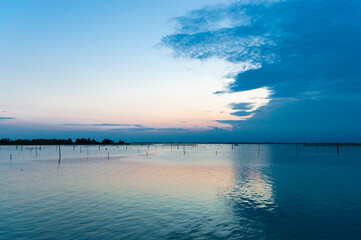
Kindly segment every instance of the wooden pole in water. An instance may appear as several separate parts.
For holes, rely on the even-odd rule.
[[[61,149],[59,144],[58,148],[59,156],[58,164],[60,164],[61,158]]]
[[[340,153],[339,150],[339,145],[337,143],[337,153],[338,157]]]
[[[109,155],[109,151],[108,150],[108,154],[107,158],[110,159]]]
[[[12,161],[12,152],[10,155],[10,161]]]

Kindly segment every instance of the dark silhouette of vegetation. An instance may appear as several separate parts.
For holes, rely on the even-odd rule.
[[[104,139],[102,142],[102,144],[114,144],[114,141],[108,139]]]
[[[100,142],[93,139],[88,138],[84,138],[76,139],[74,143],[73,140],[69,138],[70,139],[22,139],[12,140],[8,138],[2,138],[4,139],[0,139],[0,145],[122,145],[126,144],[124,141],[120,140],[118,142],[114,142],[114,141],[109,139],[105,139],[101,141]]]

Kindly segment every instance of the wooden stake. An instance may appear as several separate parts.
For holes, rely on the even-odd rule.
[[[58,164],[60,164],[61,158],[61,149],[59,144],[58,149],[59,153],[59,157]]]

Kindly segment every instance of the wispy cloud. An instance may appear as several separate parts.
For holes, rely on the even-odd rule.
[[[95,127],[113,127],[117,126],[126,127],[136,127],[141,128],[145,126],[141,124],[111,124],[107,123],[97,124],[76,124],[72,123],[70,124],[64,124],[62,125],[69,126],[81,126],[90,127],[88,126]]]
[[[13,117],[0,117],[0,121],[9,120],[16,119]]]
[[[117,128],[109,129],[109,131],[119,131],[136,132],[140,132],[153,131],[170,132],[177,132],[190,131],[190,129],[182,128],[158,128],[146,127],[142,127],[140,128]]]
[[[69,126],[90,127],[105,127],[107,131],[114,131],[135,132],[163,132],[175,132],[188,131],[191,129],[183,128],[161,128],[149,127],[145,125],[141,124],[111,124],[107,123],[99,124],[77,124],[74,123],[70,124],[64,124],[62,125]],[[181,123],[185,123],[187,121],[178,121]],[[108,128],[110,127],[120,127],[118,128]]]
[[[180,57],[186,57],[200,59],[208,59],[214,57],[224,59],[231,62],[243,62],[250,61],[256,64],[265,61],[273,61],[274,55],[272,52],[266,53],[263,47],[275,45],[273,40],[269,38],[259,29],[256,30],[249,28],[253,21],[253,16],[249,15],[248,10],[245,6],[254,6],[254,4],[245,4],[237,3],[230,6],[222,6],[210,7],[189,12],[187,15],[175,19],[177,27],[175,33],[164,37],[162,40],[162,44],[173,49],[175,56]],[[242,27],[245,31],[239,31]]]

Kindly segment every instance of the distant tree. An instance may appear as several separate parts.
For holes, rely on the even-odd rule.
[[[120,140],[116,143],[112,140],[108,139],[104,139],[103,141],[99,142],[93,139],[87,138],[77,138],[74,143],[71,138],[65,139],[22,139],[12,140],[8,138],[4,138],[0,139],[0,145],[70,145],[74,144],[81,145],[89,145],[94,144],[92,145],[101,144],[125,144],[124,141]]]
[[[104,139],[102,142],[102,144],[114,144],[114,141],[109,139]]]

